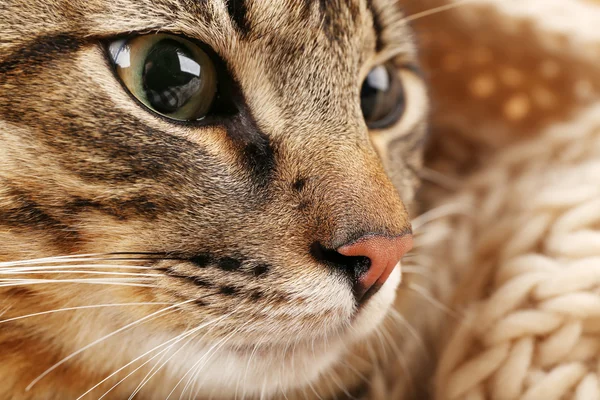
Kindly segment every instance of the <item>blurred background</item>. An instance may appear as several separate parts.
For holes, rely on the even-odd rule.
[[[408,0],[405,5],[419,40],[424,73],[429,82],[433,105],[432,145],[428,157],[428,167],[442,172],[449,177],[458,177],[472,170],[499,148],[535,136],[552,125],[571,118],[583,109],[600,98],[600,0],[476,0],[458,1],[436,0]]]

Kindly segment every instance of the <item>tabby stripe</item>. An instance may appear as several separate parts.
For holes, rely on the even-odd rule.
[[[250,25],[247,14],[248,10],[247,9],[246,0],[226,0],[226,4],[228,13],[233,24],[242,36],[248,36],[250,32]]]
[[[75,229],[67,225],[45,212],[39,204],[22,192],[16,189],[9,189],[6,194],[6,198],[12,200],[12,205],[5,208],[0,209],[0,225],[16,228],[34,228],[44,231],[51,231],[57,242],[66,241],[72,242],[79,240],[79,234]]]
[[[34,72],[40,67],[58,58],[63,55],[77,51],[84,43],[80,38],[66,34],[58,34],[33,38],[13,52],[5,57],[0,56],[0,85],[2,82],[2,75],[10,73],[30,73]]]
[[[373,21],[373,27],[375,32],[376,38],[376,51],[379,52],[384,48],[384,44],[382,36],[384,30],[383,25],[379,11],[374,4],[374,0],[370,0],[366,3],[372,15]]]

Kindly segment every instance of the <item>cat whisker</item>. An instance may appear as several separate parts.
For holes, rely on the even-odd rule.
[[[0,288],[8,287],[42,285],[65,283],[81,284],[100,285],[104,285],[142,287],[155,287],[155,285],[139,283],[133,283],[137,281],[152,280],[152,278],[115,278],[108,280],[104,278],[69,279],[22,279],[16,278],[12,279],[2,278],[0,281]]]
[[[404,328],[408,331],[411,336],[416,340],[418,345],[423,351],[427,358],[432,358],[423,339],[419,334],[416,328],[402,315],[395,309],[391,309],[389,314],[391,318],[397,321]]]
[[[81,254],[79,255],[57,256],[49,257],[45,257],[32,259],[0,262],[0,268],[7,266],[20,265],[37,264],[56,263],[85,261],[90,259],[92,257],[96,257],[100,255],[96,254]]]
[[[347,361],[343,361],[344,366],[350,370],[360,378],[361,382],[368,382],[369,380],[366,376],[357,369],[350,363]],[[366,362],[367,361],[361,358],[360,359]]]
[[[331,369],[329,376],[331,379],[340,389],[345,394],[346,398],[353,400],[357,400],[348,390],[348,388],[339,381],[339,377],[335,371]]]
[[[11,267],[0,268],[0,274],[3,273],[13,271],[35,271],[58,270],[68,270],[73,268],[86,269],[120,269],[143,270],[152,270],[152,267],[144,266],[130,266],[126,265],[104,264],[76,264],[74,265],[62,265],[40,266]]]
[[[182,399],[189,386],[193,380],[216,353],[228,343],[226,342],[239,333],[245,326],[254,321],[251,319],[238,328],[224,339],[222,343],[219,346],[218,344],[209,349],[207,353],[201,358],[207,357],[205,361],[200,365],[193,365],[189,372],[195,369],[195,372],[189,377],[187,382],[180,395],[180,400]]]
[[[186,338],[190,337],[201,329],[211,324],[217,323],[217,322],[230,316],[229,314],[216,318],[216,319],[200,325],[160,344],[142,354],[113,372],[80,396],[77,400],[79,400],[99,386],[120,372],[144,357],[166,345],[168,349],[164,349],[139,366],[118,382],[100,397],[99,400],[106,396],[111,391],[138,370],[164,352],[164,355],[173,346]],[[134,395],[137,394],[138,388],[142,389],[139,384]]]
[[[431,268],[426,266],[414,265],[402,265],[401,270],[402,268],[402,273],[412,274],[419,275],[423,275],[428,276],[429,273]]]
[[[437,299],[425,288],[413,282],[411,282],[405,286],[407,289],[412,291],[418,294],[428,301],[431,304],[446,314],[454,318],[461,318],[458,312],[452,309]]]
[[[56,362],[54,365],[47,369],[37,377],[26,387],[26,391],[30,391],[33,386],[50,373],[68,361],[84,351],[102,342],[111,337],[132,327],[148,320],[154,318],[167,311],[176,309],[178,307],[196,301],[196,299],[190,299],[159,310],[126,325],[96,340]]]
[[[31,259],[0,262],[0,268],[15,266],[53,264],[60,263],[62,264],[75,262],[112,261],[128,261],[177,260],[185,260],[185,258],[172,256],[167,253],[151,253],[119,252],[114,252],[110,253],[96,253],[46,257]]]
[[[392,337],[389,333],[384,325],[381,325],[379,331],[383,335],[384,339],[391,347],[396,357],[396,359],[401,365],[401,367],[406,375],[407,379],[408,386],[408,390],[412,392],[416,392],[415,379],[411,372],[409,364],[405,356]]]
[[[463,6],[473,2],[475,0],[458,0],[452,4],[448,4],[436,7],[420,12],[411,15],[404,18],[403,20],[407,22],[413,22],[420,19],[443,12],[452,10]]]
[[[138,385],[134,391],[130,396],[128,400],[133,399],[133,398],[161,369],[182,349],[186,346],[189,341],[179,349],[165,361],[159,366],[157,365],[161,362],[160,359],[157,363],[146,375]],[[220,317],[208,323],[202,324],[198,329],[194,328],[195,329],[194,334],[201,329],[214,324],[230,317],[237,312],[240,308],[236,308],[236,309],[227,314]],[[205,337],[214,327],[213,325],[202,337]],[[202,299],[212,296],[213,295],[207,295],[202,297]]]
[[[308,385],[311,390],[319,400],[324,400],[320,394],[318,392],[312,383],[312,381],[310,380],[304,379],[308,381]],[[313,355],[314,357],[314,352]]]
[[[437,185],[442,188],[448,190],[455,191],[461,187],[461,182],[457,179],[447,176],[440,172],[427,167],[423,167],[419,173],[419,177],[424,180]]]
[[[413,219],[412,222],[413,230],[417,231],[425,225],[436,220],[447,217],[455,215],[461,215],[468,216],[472,213],[472,208],[467,204],[450,203],[452,204],[446,204],[430,210]]]
[[[0,276],[3,275],[13,276],[16,275],[42,275],[53,274],[60,275],[58,274],[69,275],[73,274],[84,275],[94,275],[117,276],[126,276],[149,277],[162,277],[165,275],[159,274],[137,273],[118,272],[98,271],[68,270],[46,270],[38,271],[40,270],[30,271],[0,271]]]
[[[69,307],[40,312],[25,315],[2,320],[0,320],[0,324],[32,317],[57,313],[77,310],[90,309],[102,308],[115,307],[138,306],[169,305],[173,303],[161,302],[137,302],[135,303],[123,303],[105,304],[93,305],[81,306]]]
[[[173,343],[166,348],[160,351],[156,354],[151,357],[122,378],[97,399],[100,400],[107,396],[109,393],[126,380],[139,370],[149,363],[157,357],[160,356],[159,363],[168,352],[177,343]],[[95,386],[91,388],[76,400],[79,400],[93,389],[98,386],[104,382],[104,379]],[[121,368],[113,373],[120,372]],[[104,378],[109,380],[110,377]],[[155,347],[152,351],[156,351]],[[179,338],[181,335],[176,337]],[[127,366],[121,367],[126,368]]]
[[[167,400],[170,398],[177,388],[190,373],[196,369],[204,360],[208,361],[210,359],[209,355],[212,355],[212,353],[217,351],[226,344],[226,342],[240,331],[253,320],[250,320],[245,323],[223,338],[216,343],[208,350],[206,354],[199,358],[185,374],[181,378],[175,385],[171,391],[168,395],[165,400]],[[202,367],[206,364],[203,362]]]

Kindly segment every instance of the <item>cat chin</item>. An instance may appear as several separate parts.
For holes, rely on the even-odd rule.
[[[245,395],[264,396],[273,396],[284,391],[304,387],[316,381],[340,360],[352,345],[371,335],[383,320],[394,302],[396,290],[401,280],[400,268],[396,268],[382,287],[359,311],[349,328],[332,337],[299,343],[294,346],[274,346],[269,348],[251,347],[244,350],[222,348],[218,350],[204,349],[188,354],[176,362],[177,366],[170,368],[170,373],[180,378],[192,369],[196,371],[187,375],[184,381],[191,379],[193,387],[201,389],[197,392],[201,396],[217,395],[225,397],[237,396],[243,399]],[[193,368],[203,358],[201,369]]]

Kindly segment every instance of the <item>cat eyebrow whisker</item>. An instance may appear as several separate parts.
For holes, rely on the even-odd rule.
[[[115,335],[141,323],[155,318],[168,311],[176,311],[177,308],[183,305],[196,301],[196,299],[189,299],[175,304],[152,313],[122,327],[92,342],[58,361],[39,375],[26,387],[25,391],[29,391],[33,386],[50,373],[68,361],[84,351],[98,344]]]
[[[170,305],[173,303],[163,302],[133,302],[131,303],[112,303],[92,305],[79,306],[62,308],[46,311],[34,313],[29,314],[11,318],[2,320],[0,320],[0,324],[11,322],[37,316],[77,310],[90,309],[103,308],[114,307],[118,307],[156,305]]]
[[[454,3],[436,7],[420,12],[413,14],[408,16],[403,19],[404,22],[413,22],[422,18],[433,15],[443,12],[455,9],[462,6],[466,5],[475,1],[476,0],[459,0]]]

